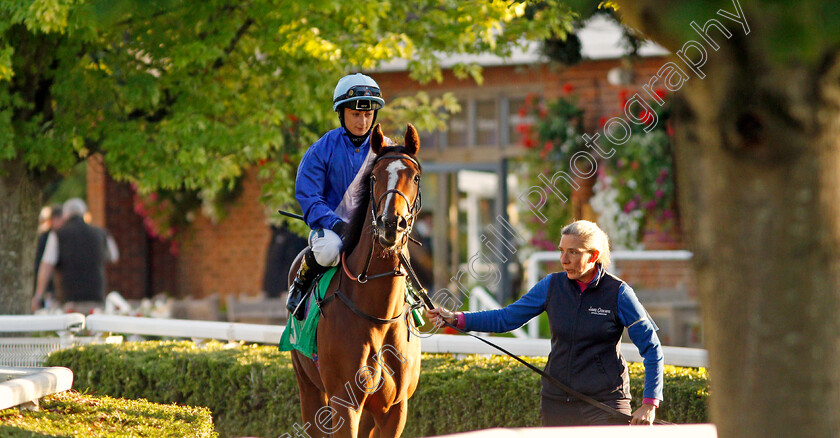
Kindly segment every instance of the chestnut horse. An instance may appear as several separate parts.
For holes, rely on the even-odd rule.
[[[309,436],[362,436],[399,437],[405,426],[409,399],[416,389],[420,371],[420,339],[409,332],[410,316],[405,297],[406,278],[400,255],[407,256],[407,241],[420,207],[420,177],[422,169],[415,157],[419,148],[419,135],[410,123],[405,136],[405,146],[386,145],[381,127],[377,125],[371,134],[370,145],[376,156],[357,196],[358,203],[344,240],[342,263],[332,280],[322,304],[322,316],[317,329],[318,363],[294,350],[292,358],[300,393],[303,427]],[[293,281],[299,259],[289,272],[289,285]]]

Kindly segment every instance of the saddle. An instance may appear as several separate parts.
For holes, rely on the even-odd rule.
[[[296,350],[317,362],[317,328],[322,312],[321,306],[325,305],[329,300],[324,301],[327,290],[338,267],[332,267],[315,279],[309,291],[307,291],[302,305],[306,306],[306,316],[302,322],[293,317],[289,318],[278,347],[280,351],[287,351]],[[405,298],[410,310],[410,316],[417,327],[425,324],[420,311],[421,305],[409,281],[406,285]]]
[[[289,317],[278,347],[280,351],[287,351],[296,350],[316,361],[317,355],[317,344],[316,340],[317,326],[321,315],[319,304],[323,299],[334,275],[338,267],[332,267],[315,280],[309,291],[307,291],[302,305],[306,306],[306,316],[302,322],[293,317]]]

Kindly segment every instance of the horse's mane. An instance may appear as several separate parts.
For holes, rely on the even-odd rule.
[[[343,250],[346,254],[350,254],[356,247],[360,239],[367,213],[370,208],[370,175],[373,170],[372,166],[363,177],[357,191],[353,196],[356,201],[356,207],[352,214],[345,234],[342,239],[342,246]],[[377,157],[390,153],[397,153],[409,155],[413,158],[415,157],[409,153],[407,148],[403,146],[389,146],[381,149]],[[422,165],[420,169],[422,172]]]

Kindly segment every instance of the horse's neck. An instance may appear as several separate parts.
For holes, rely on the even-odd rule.
[[[389,313],[398,308],[397,312],[401,311],[402,299],[402,292],[405,287],[405,276],[390,275],[370,280],[364,284],[353,281],[346,292],[352,298],[357,295],[354,300],[360,308],[380,317],[391,316],[397,313]],[[397,253],[387,252],[374,239],[371,223],[372,217],[369,206],[367,206],[367,213],[358,243],[350,254],[346,256],[347,268],[355,275],[361,274],[369,258],[370,262],[366,274],[371,276],[393,271],[399,267],[400,263]],[[363,294],[355,292],[364,290]],[[368,297],[377,299],[365,299]]]

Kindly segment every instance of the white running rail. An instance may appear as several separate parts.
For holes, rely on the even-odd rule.
[[[278,344],[285,326],[280,326],[202,321],[162,319],[120,316],[92,315],[87,319],[88,330],[129,334],[180,337],[198,339],[214,339],[251,342],[267,344]],[[497,350],[470,337],[436,334],[421,338],[422,351],[429,353],[483,354],[502,354]],[[521,339],[502,337],[492,337],[492,342],[496,343],[514,354],[525,356],[547,356],[550,350],[550,339]],[[663,347],[666,363],[670,365],[700,367],[707,367],[707,355],[706,350],[676,347]],[[641,362],[642,358],[633,344],[622,344],[622,353],[629,362]]]
[[[0,332],[18,332],[82,330],[85,326],[85,316],[79,313],[72,313],[60,315],[0,315]]]
[[[37,331],[54,330],[67,327],[67,321],[72,326],[85,325],[91,332],[129,334],[183,338],[240,341],[275,345],[279,343],[284,326],[188,320],[163,319],[123,316],[101,315],[89,315],[85,321],[83,316],[62,315],[58,317],[44,317],[0,316],[0,331]],[[470,337],[434,334],[421,338],[422,351],[429,353],[479,354],[502,354],[497,350]],[[522,356],[541,357],[547,356],[550,350],[550,339],[523,339],[504,337],[490,337],[492,341],[514,354]],[[678,366],[705,367],[709,364],[707,350],[700,349],[664,346],[663,350],[666,364]],[[641,362],[642,358],[633,344],[621,344],[621,351],[627,360],[633,362]],[[25,326],[20,326],[20,318],[30,318]],[[63,325],[55,320],[66,321]],[[16,330],[8,330],[12,326]]]
[[[87,319],[87,328],[92,331],[153,336],[167,336],[200,339],[214,339],[272,344],[278,344],[283,331],[284,326],[206,321],[149,318],[125,316],[105,315],[89,315]]]
[[[0,337],[0,366],[8,366],[29,367],[41,365],[47,356],[55,351],[73,346],[80,342],[90,342],[89,340],[77,338],[74,333],[85,327],[85,319],[84,315],[77,313],[72,314],[50,315],[0,315],[0,333],[17,333],[47,331],[58,331],[59,337]]]

